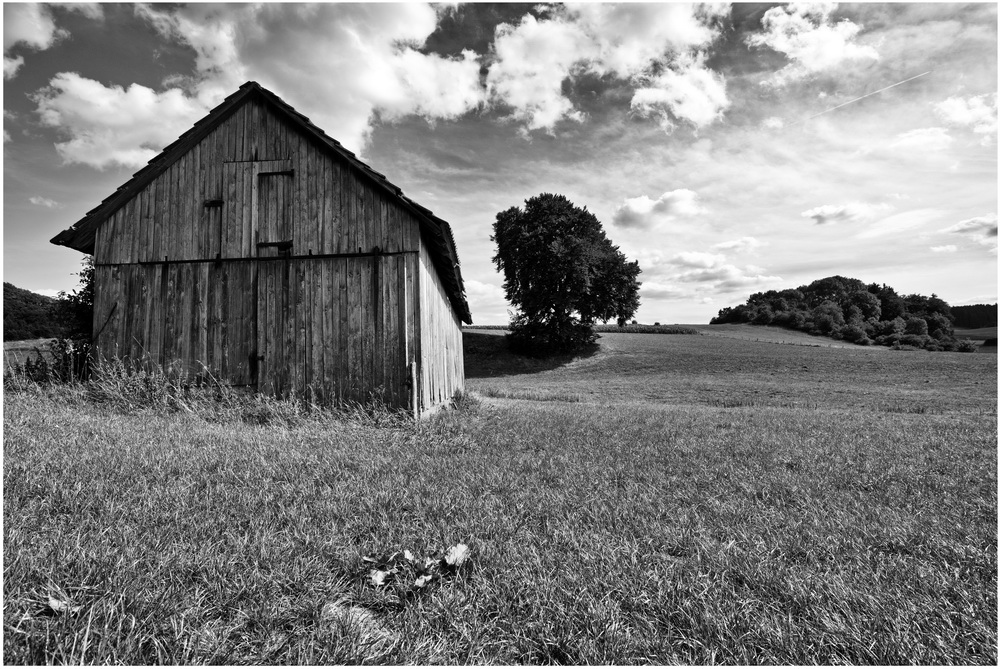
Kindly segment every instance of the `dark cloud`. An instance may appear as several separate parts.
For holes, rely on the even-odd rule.
[[[503,4],[471,3],[445,9],[441,11],[437,29],[428,37],[422,50],[426,53],[436,53],[443,56],[458,57],[463,50],[472,50],[480,54],[488,53],[493,42],[496,26],[501,23],[516,24],[525,14],[531,14],[537,17],[542,14],[537,5],[529,3],[517,3]]]

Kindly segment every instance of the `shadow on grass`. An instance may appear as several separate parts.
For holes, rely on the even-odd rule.
[[[466,378],[485,378],[536,373],[555,369],[575,360],[592,356],[599,350],[599,344],[594,344],[578,354],[556,356],[545,358],[532,358],[515,354],[509,351],[503,331],[495,334],[475,333],[465,331],[463,335],[465,374]]]

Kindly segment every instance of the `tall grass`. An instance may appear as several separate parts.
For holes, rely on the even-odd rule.
[[[4,411],[4,663],[314,664],[379,662],[397,664],[649,663],[660,664],[995,664],[997,659],[996,538],[996,416],[801,409],[544,402],[491,403],[468,398],[418,426],[393,414],[347,413],[201,388],[159,386],[126,376],[109,388],[36,386],[6,393]],[[436,558],[460,542],[470,546],[470,560],[453,577],[407,592],[373,584],[372,564],[399,551]],[[262,405],[272,412],[266,421],[253,419]]]

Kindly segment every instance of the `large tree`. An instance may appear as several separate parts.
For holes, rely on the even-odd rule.
[[[508,301],[519,310],[511,325],[511,341],[516,349],[537,355],[571,351],[594,342],[593,323],[617,319],[620,324],[632,317],[638,307],[638,263],[629,261],[607,237],[599,220],[584,208],[577,207],[564,196],[544,193],[525,201],[524,209],[513,207],[497,214],[492,239],[498,247],[493,261],[504,277],[504,288]]]

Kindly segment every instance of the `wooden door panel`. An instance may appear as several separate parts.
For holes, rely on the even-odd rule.
[[[228,162],[223,164],[223,202],[219,245],[221,259],[249,258],[244,262],[223,262],[211,265],[209,270],[208,329],[207,338],[212,350],[212,367],[221,379],[233,385],[252,386],[257,385],[256,362],[257,336],[257,267],[248,254],[253,238],[253,220],[254,164],[246,162]]]
[[[292,179],[289,161],[264,161],[257,164],[257,192],[255,215],[257,226],[258,285],[257,312],[258,387],[264,393],[285,396],[296,383],[297,375],[295,362],[298,358],[294,328],[297,302],[297,288],[301,282],[297,277],[300,271],[293,262],[283,257],[293,254],[291,233],[290,206]]]
[[[261,257],[274,257],[293,254],[292,243],[291,200],[293,177],[289,161],[263,161],[256,164],[256,203],[257,243],[256,256]]]
[[[241,162],[223,163],[223,211],[219,243],[221,258],[233,258],[250,257],[247,252],[252,242],[252,210],[254,183],[253,163]]]
[[[208,339],[212,348],[212,369],[225,381],[233,385],[246,386],[256,385],[256,269],[253,263],[225,263],[218,266],[210,266],[209,273]]]
[[[257,314],[258,387],[264,393],[284,396],[289,389],[290,361],[294,356],[294,343],[289,336],[293,322],[292,305],[294,301],[291,260],[259,261],[258,274]]]

